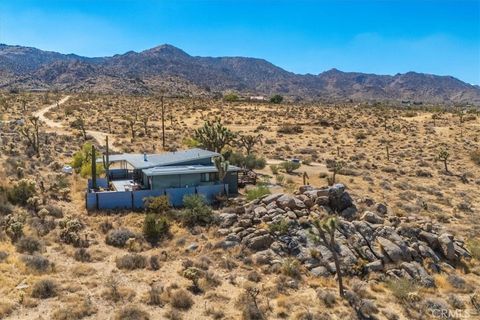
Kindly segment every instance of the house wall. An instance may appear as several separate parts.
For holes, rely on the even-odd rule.
[[[211,185],[218,184],[219,181],[215,182],[201,182],[201,173],[191,173],[193,174],[173,175],[169,175],[155,176],[151,177],[152,184],[151,189],[180,188],[196,186],[206,186]],[[238,193],[238,181],[236,172],[228,172],[223,183],[228,184],[228,194],[234,194]]]

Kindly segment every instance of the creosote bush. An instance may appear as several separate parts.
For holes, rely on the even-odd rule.
[[[184,209],[179,212],[179,217],[183,224],[188,227],[192,227],[196,225],[206,225],[212,222],[213,218],[213,212],[210,206],[207,205],[203,197],[199,195],[186,195],[183,200],[184,205]]]
[[[194,303],[190,293],[183,289],[178,289],[173,292],[171,296],[171,302],[170,300],[172,307],[173,307],[177,309],[187,310],[191,308],[193,304]]]
[[[41,250],[42,246],[41,242],[37,239],[32,237],[22,237],[16,244],[16,250],[20,253],[27,253],[31,255],[32,254]]]
[[[150,319],[150,315],[145,311],[135,305],[127,305],[117,312],[114,319],[117,320],[148,320]]]
[[[117,268],[130,270],[139,269],[145,268],[147,264],[147,260],[144,256],[137,254],[133,253],[135,254],[127,254],[122,257],[116,259],[116,264]]]
[[[168,235],[170,226],[168,221],[166,217],[159,217],[155,214],[147,214],[144,219],[143,232],[144,237],[150,244],[155,245],[163,238],[164,238]]]
[[[262,197],[271,193],[267,186],[257,186],[259,187],[252,188],[246,191],[246,199],[249,201],[251,201]]]
[[[35,187],[35,182],[31,180],[26,179],[22,179],[16,183],[13,187],[7,190],[7,195],[10,202],[14,204],[25,205],[27,204],[27,200],[33,196],[34,196],[36,192]]]
[[[52,266],[50,262],[47,258],[44,257],[39,255],[34,255],[30,256],[28,255],[26,256],[22,256],[21,260],[22,260],[29,269],[38,272],[42,273],[48,271]]]
[[[32,291],[31,296],[35,298],[45,299],[53,297],[57,295],[57,291],[58,291],[57,285],[53,280],[47,279],[42,279],[35,283],[32,289]]]

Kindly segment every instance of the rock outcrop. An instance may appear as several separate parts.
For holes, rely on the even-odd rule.
[[[387,205],[372,201],[364,202],[360,213],[352,198],[340,183],[331,187],[319,189],[304,185],[296,195],[280,194],[272,194],[246,204],[234,213],[224,213],[220,215],[220,225],[219,234],[226,237],[220,247],[243,245],[254,252],[253,262],[264,265],[273,265],[288,257],[296,257],[314,276],[328,276],[336,271],[332,253],[322,241],[314,241],[318,233],[313,224],[314,219],[320,220],[332,215],[337,215],[337,228],[335,232],[336,250],[341,261],[342,273],[353,275],[381,272],[388,276],[415,279],[424,285],[430,287],[435,285],[434,280],[424,267],[427,263],[430,270],[440,271],[452,267],[462,259],[469,259],[470,256],[463,243],[426,218],[420,216],[398,217],[390,214]]]

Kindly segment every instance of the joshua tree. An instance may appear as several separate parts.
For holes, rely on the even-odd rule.
[[[131,140],[133,141],[135,138],[135,126],[137,121],[134,117],[127,115],[128,116],[124,116],[124,118],[127,122],[128,126],[130,127],[131,135]]]
[[[162,146],[165,151],[166,144],[165,139],[165,117],[164,100],[164,96],[162,95],[160,99],[161,103],[161,110],[162,128]]]
[[[335,231],[337,227],[337,221],[335,217],[330,217],[325,220],[321,221],[315,220],[313,224],[318,232],[318,235],[314,234],[313,238],[316,243],[320,243],[327,247],[331,252],[334,260],[337,276],[339,288],[339,293],[342,298],[344,297],[344,292],[343,281],[341,272],[340,263],[337,253],[336,248],[337,245],[335,239]]]
[[[32,116],[28,118],[28,123],[26,120],[26,123],[19,129],[19,133],[27,139],[27,144],[32,147],[38,156],[40,155],[40,146],[39,133],[39,129],[41,125],[41,120],[40,122],[39,117]]]
[[[229,163],[229,161],[226,161],[223,156],[218,156],[213,158],[214,164],[218,171],[219,179],[221,181],[223,181],[228,171]]]
[[[257,143],[262,144],[262,139],[261,141],[262,135],[260,134],[255,136],[253,135],[240,135],[238,142],[239,146],[245,148],[247,156],[248,155],[250,155],[253,149]]]
[[[205,149],[219,153],[222,151],[225,146],[229,145],[233,142],[237,135],[221,124],[220,119],[217,117],[214,121],[207,120],[202,127],[194,131],[194,137]]]
[[[142,125],[143,123],[144,132],[145,136],[149,136],[148,129],[148,123],[149,119],[148,115],[143,115],[141,119]]]
[[[447,162],[450,156],[450,155],[447,149],[441,149],[437,157],[437,161],[440,161],[444,163],[445,170],[448,174],[449,173],[448,166],[447,167]]]
[[[333,164],[333,168],[331,183],[332,185],[336,183],[336,176],[340,171],[346,164],[344,161],[337,161],[335,160]]]
[[[308,185],[308,181],[309,177],[306,171],[305,170],[302,176],[303,180],[303,185]]]

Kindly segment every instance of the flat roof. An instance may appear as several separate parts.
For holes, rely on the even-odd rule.
[[[145,154],[117,154],[109,155],[109,162],[113,162],[126,161],[132,166],[137,169],[143,169],[162,166],[172,165],[172,164],[203,159],[219,156],[221,154],[214,152],[197,148],[192,149],[184,150],[172,152],[168,152],[159,154],[147,154],[145,159]],[[102,163],[102,158],[97,159],[97,163]]]
[[[215,166],[195,165],[190,165],[188,166],[179,166],[157,167],[151,168],[143,170],[143,173],[147,176],[160,176],[169,175],[197,173],[206,173],[219,172]],[[241,170],[240,168],[235,166],[229,165],[227,170],[230,172],[235,172]]]

